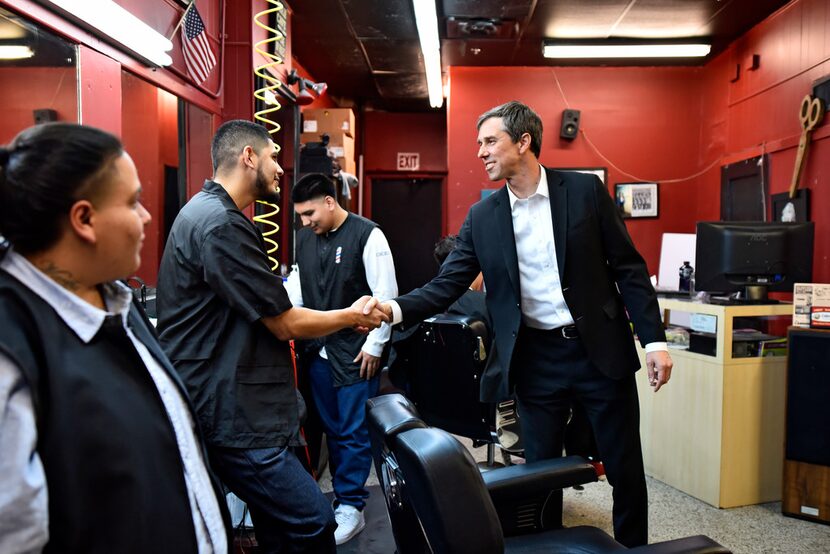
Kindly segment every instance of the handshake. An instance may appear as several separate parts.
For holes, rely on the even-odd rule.
[[[382,303],[376,298],[369,296],[363,296],[352,304],[349,309],[353,318],[353,323],[352,327],[359,332],[366,333],[378,327],[383,323],[390,323],[392,320],[392,311],[391,306],[387,303]]]

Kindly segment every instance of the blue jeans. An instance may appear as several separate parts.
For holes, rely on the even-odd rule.
[[[217,474],[226,486],[248,505],[260,551],[268,553],[335,553],[336,549],[333,535],[336,525],[333,512],[329,502],[321,492],[317,484],[289,448],[236,449],[232,448],[210,447],[210,461]]]
[[[369,495],[365,487],[372,463],[371,448],[365,417],[365,402],[377,394],[379,383],[379,374],[367,381],[363,380],[353,384],[334,388],[332,381],[332,367],[329,361],[317,355],[309,367],[311,389],[327,439],[329,454],[329,465],[332,476],[332,485],[338,503],[350,505],[362,510]]]

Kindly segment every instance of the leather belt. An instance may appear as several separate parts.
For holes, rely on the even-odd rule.
[[[575,324],[572,324],[547,330],[529,327],[525,328],[533,332],[542,333],[552,335],[557,338],[562,338],[570,340],[579,338],[579,333]]]
[[[576,325],[572,324],[553,329],[552,332],[556,333],[566,339],[575,339],[579,337],[579,333]]]

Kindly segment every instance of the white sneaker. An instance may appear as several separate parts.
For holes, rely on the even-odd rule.
[[[334,534],[336,545],[340,545],[350,540],[364,529],[366,524],[363,512],[352,506],[341,504],[335,510],[335,519],[337,523],[337,527]]]

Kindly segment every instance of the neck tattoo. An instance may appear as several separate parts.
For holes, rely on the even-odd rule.
[[[60,285],[70,291],[77,292],[80,288],[80,284],[71,273],[58,267],[52,261],[49,261],[38,264],[38,268],[44,273]]]

